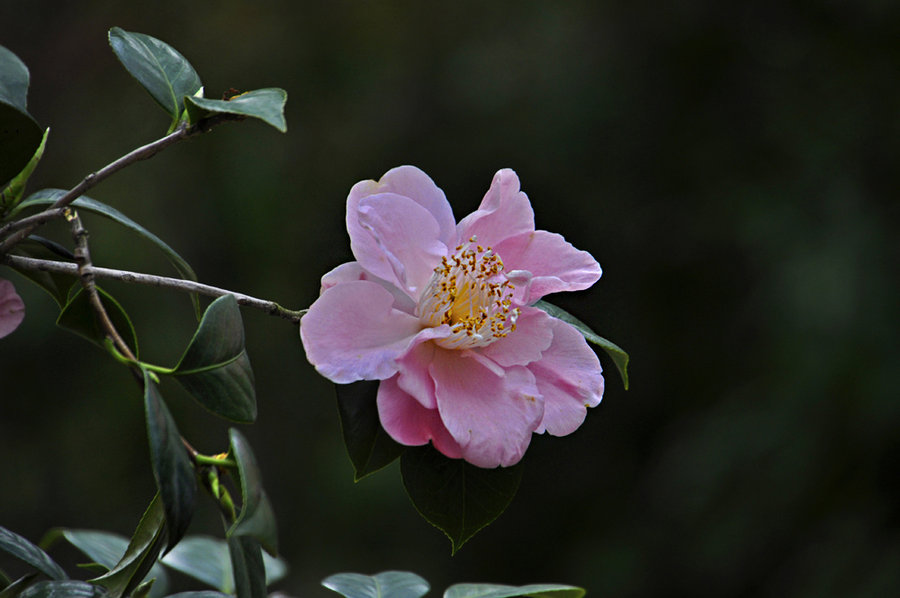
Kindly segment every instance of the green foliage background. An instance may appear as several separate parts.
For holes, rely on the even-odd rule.
[[[1,38],[31,69],[30,113],[52,132],[31,188],[72,186],[89,172],[164,132],[169,120],[119,66],[106,41],[111,25],[156,36],[177,48],[199,70],[210,98],[228,90],[279,86],[289,91],[287,136],[259,123],[226,126],[130,169],[91,192],[154,231],[190,261],[201,280],[301,308],[316,298],[320,275],[351,257],[342,217],[350,185],[407,162],[423,168],[445,190],[459,218],[476,206],[497,168],[514,167],[534,205],[539,227],[558,232],[598,258],[606,273],[593,290],[555,302],[630,351],[632,388],[625,394],[609,360],[606,397],[579,432],[565,441],[535,438],[519,493],[507,512],[451,558],[447,540],[418,516],[403,494],[396,465],[357,484],[342,445],[333,388],[307,365],[292,325],[244,309],[248,349],[256,376],[260,419],[242,430],[254,448],[279,522],[281,551],[293,568],[281,587],[293,595],[326,595],[317,582],[337,571],[413,570],[440,589],[459,581],[572,583],[597,596],[886,596],[900,592],[900,458],[898,232],[900,9],[891,2],[648,2],[367,2],[63,3],[38,0],[3,5]],[[154,491],[139,394],[127,371],[83,340],[53,327],[56,307],[48,296],[15,276],[28,310],[23,328],[0,343],[0,522],[35,541],[51,526],[101,528],[129,535]],[[107,285],[136,321],[144,357],[174,364],[194,328],[190,301],[177,293]],[[112,224],[85,217],[97,265],[171,273],[163,255]],[[214,422],[176,386],[163,387],[182,432],[207,454],[228,448],[227,423]],[[210,504],[189,533],[221,533]]]

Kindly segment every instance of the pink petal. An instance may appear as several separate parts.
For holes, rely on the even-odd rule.
[[[461,448],[444,426],[436,409],[428,409],[400,388],[397,382],[398,375],[381,382],[378,389],[377,402],[380,421],[383,428],[398,443],[409,446],[425,445],[430,439],[437,450],[451,458],[459,458],[463,455]]]
[[[454,439],[461,445],[463,458],[472,464],[482,467],[511,466],[520,460],[530,441],[532,432],[541,420],[543,409],[543,401],[536,387],[533,374],[526,367],[516,366],[505,369],[505,375],[499,376],[474,359],[465,357],[465,353],[437,348],[429,370],[434,381],[438,408],[442,421]]]
[[[547,294],[564,291],[582,290],[591,287],[600,277],[602,272],[598,263],[589,253],[576,249],[560,235],[543,231],[533,231],[508,238],[495,246],[494,250],[501,258],[507,271],[523,270],[530,272],[532,276],[527,296],[521,299],[523,304],[530,304]]]
[[[496,341],[480,350],[482,354],[487,356],[501,366],[525,365],[541,359],[542,352],[550,346],[553,336],[551,325],[552,318],[545,312],[539,309],[527,307],[521,307],[521,312],[516,324],[516,330],[509,332],[507,336]]]
[[[478,209],[461,220],[457,226],[458,235],[461,242],[475,236],[479,245],[494,247],[508,237],[527,232],[534,231],[534,214],[527,196],[521,192],[518,178],[514,171],[506,168],[496,173],[491,184]]]
[[[25,309],[24,303],[20,297],[16,292],[12,283],[4,279],[0,279],[0,339],[10,334],[20,325],[24,318]]]
[[[434,269],[447,254],[447,246],[438,240],[439,228],[431,213],[409,198],[395,194],[383,193],[362,198],[358,205],[359,222],[363,229],[362,234],[368,234],[376,243],[378,251],[360,254],[354,250],[354,254],[362,267],[403,289],[416,300],[433,275]]]
[[[398,359],[398,372],[397,383],[401,389],[413,397],[427,409],[436,409],[437,405],[435,396],[434,383],[428,370],[436,349],[434,343],[421,343],[412,348],[409,352]]]
[[[448,247],[453,247],[457,244],[456,237],[455,222],[451,208],[443,193],[423,171],[411,166],[402,166],[391,170],[382,177],[380,181],[366,180],[355,184],[348,195],[346,222],[349,235],[351,239],[351,249],[357,258],[364,255],[375,255],[381,251],[377,243],[359,221],[359,202],[368,196],[384,193],[390,193],[407,197],[431,214],[438,229],[436,239],[441,241]],[[393,269],[386,263],[379,268],[372,269],[371,264],[365,266],[375,275],[386,280],[392,281]]]
[[[392,307],[394,297],[379,284],[367,280],[340,284],[325,291],[311,306],[301,320],[300,335],[309,360],[323,376],[337,383],[347,383],[364,379],[385,379],[397,373],[396,359],[417,343],[447,332],[439,328],[423,328],[418,319]]]
[[[535,376],[539,390],[544,398],[543,418],[535,432],[542,433],[546,431],[555,436],[562,436],[572,433],[582,424],[586,416],[586,409],[600,404],[604,388],[604,382],[600,362],[581,334],[573,326],[552,317],[553,342],[543,354],[542,359],[527,366]]]
[[[332,287],[342,283],[363,280],[368,280],[378,283],[394,296],[393,307],[410,314],[414,314],[417,303],[404,292],[392,284],[379,278],[365,270],[358,262],[348,262],[333,269],[322,277],[320,294]]]

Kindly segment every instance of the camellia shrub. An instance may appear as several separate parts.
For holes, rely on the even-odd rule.
[[[399,459],[404,487],[418,513],[449,537],[453,552],[502,513],[516,493],[522,473],[522,461],[533,434],[569,435],[601,400],[605,386],[600,362],[590,343],[603,348],[628,387],[626,353],[544,298],[554,293],[587,289],[602,276],[599,263],[558,234],[536,229],[532,207],[512,169],[498,170],[477,210],[458,221],[445,195],[426,173],[412,166],[395,167],[379,179],[357,182],[348,193],[346,222],[354,261],[339,265],[322,277],[320,297],[307,309],[291,310],[271,301],[201,283],[191,267],[169,244],[112,206],[86,195],[111,175],[180,141],[244,119],[257,119],[285,134],[285,90],[274,88],[229,92],[218,100],[207,97],[196,70],[176,49],[151,36],[112,28],[109,44],[122,65],[171,117],[166,134],[90,174],[70,189],[41,189],[26,195],[26,183],[41,159],[48,136],[27,111],[28,69],[9,49],[0,49],[0,267],[44,289],[59,305],[58,325],[102,347],[108,356],[132,372],[143,399],[151,467],[158,489],[129,539],[104,531],[62,528],[51,531],[38,546],[5,527],[0,527],[0,550],[25,564],[29,571],[17,579],[0,571],[0,597],[167,596],[169,569],[181,571],[209,588],[179,595],[260,597],[286,573],[287,563],[279,558],[276,520],[251,446],[237,429],[231,429],[219,455],[200,454],[182,434],[159,389],[160,378],[171,377],[212,414],[236,423],[253,423],[258,409],[253,373],[245,346],[240,307],[261,309],[299,328],[297,347],[320,374],[335,383],[344,440],[357,480]],[[174,366],[155,365],[138,352],[137,333],[124,306],[101,286],[107,280],[183,290],[196,311],[199,325]],[[177,278],[100,267],[92,262],[85,216],[108,218],[160,248],[179,274]],[[344,572],[325,579],[322,585],[349,598],[380,596],[418,598],[430,590],[427,582],[413,573],[390,571],[370,576]],[[445,591],[447,598],[534,596],[581,597],[583,589],[561,585],[504,586],[488,584],[457,584]],[[27,310],[7,272],[0,277],[0,342],[11,344]],[[79,549],[102,573],[85,580],[70,577],[47,552],[59,540]],[[223,538],[186,535],[201,491],[211,497],[223,520]],[[41,236],[38,229],[52,220],[66,223],[69,235],[61,240]]]

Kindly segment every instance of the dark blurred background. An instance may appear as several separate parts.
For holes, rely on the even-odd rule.
[[[282,552],[292,572],[277,588],[293,595],[326,596],[318,580],[339,571],[412,570],[431,581],[434,596],[454,581],[563,582],[585,586],[592,596],[900,596],[900,449],[898,256],[900,123],[900,4],[882,0],[732,3],[691,0],[680,2],[147,2],[33,0],[3,5],[1,41],[31,67],[30,112],[52,133],[32,187],[71,187],[89,172],[165,132],[167,117],[121,67],[107,45],[106,32],[112,25],[160,37],[193,62],[212,98],[227,90],[279,86],[289,91],[287,135],[255,122],[227,125],[131,168],[90,192],[153,230],[183,254],[206,282],[303,308],[316,298],[320,275],[351,257],[343,223],[345,198],[352,184],[407,162],[421,167],[445,190],[458,218],[475,208],[499,167],[514,167],[534,205],[538,227],[558,232],[599,259],[605,274],[592,290],[554,300],[631,352],[632,389],[626,393],[608,359],[606,398],[569,439],[536,438],[528,454],[523,487],[506,513],[451,557],[449,542],[417,514],[404,495],[397,466],[356,484],[343,449],[332,386],[307,365],[295,326],[245,309],[248,348],[255,368],[260,413],[257,425],[242,427],[257,453],[280,526]],[[130,533],[153,492],[139,392],[126,371],[95,348],[54,326],[55,306],[48,296],[5,268],[28,305],[24,326],[0,344],[0,522],[35,541],[54,525]],[[174,292],[110,285],[138,326],[144,358],[175,364],[194,326],[188,299]],[[161,253],[113,224],[87,217],[96,264],[172,274]],[[207,453],[227,448],[226,424],[202,411],[175,385],[162,389],[186,436]],[[222,534],[212,504],[204,501],[191,532]],[[44,229],[67,241],[64,228]],[[58,559],[78,558],[57,546]]]

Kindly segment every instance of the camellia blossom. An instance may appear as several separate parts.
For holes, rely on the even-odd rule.
[[[13,332],[20,324],[24,318],[24,304],[22,300],[16,292],[12,283],[4,279],[0,279],[0,339]]]
[[[535,229],[533,210],[513,170],[499,170],[478,209],[457,223],[444,194],[426,174],[413,166],[401,166],[386,173],[379,181],[361,181],[350,190],[346,219],[354,261],[340,265],[322,278],[321,294],[302,318],[300,333],[307,357],[321,375],[339,384],[378,379],[377,405],[381,425],[392,438],[403,445],[423,445],[429,442],[444,455],[487,468],[513,465],[521,459],[534,432],[567,435],[581,426],[587,409],[600,403],[604,387],[599,360],[576,328],[530,305],[549,293],[587,289],[601,277],[601,267],[589,253],[578,250],[557,234]]]

